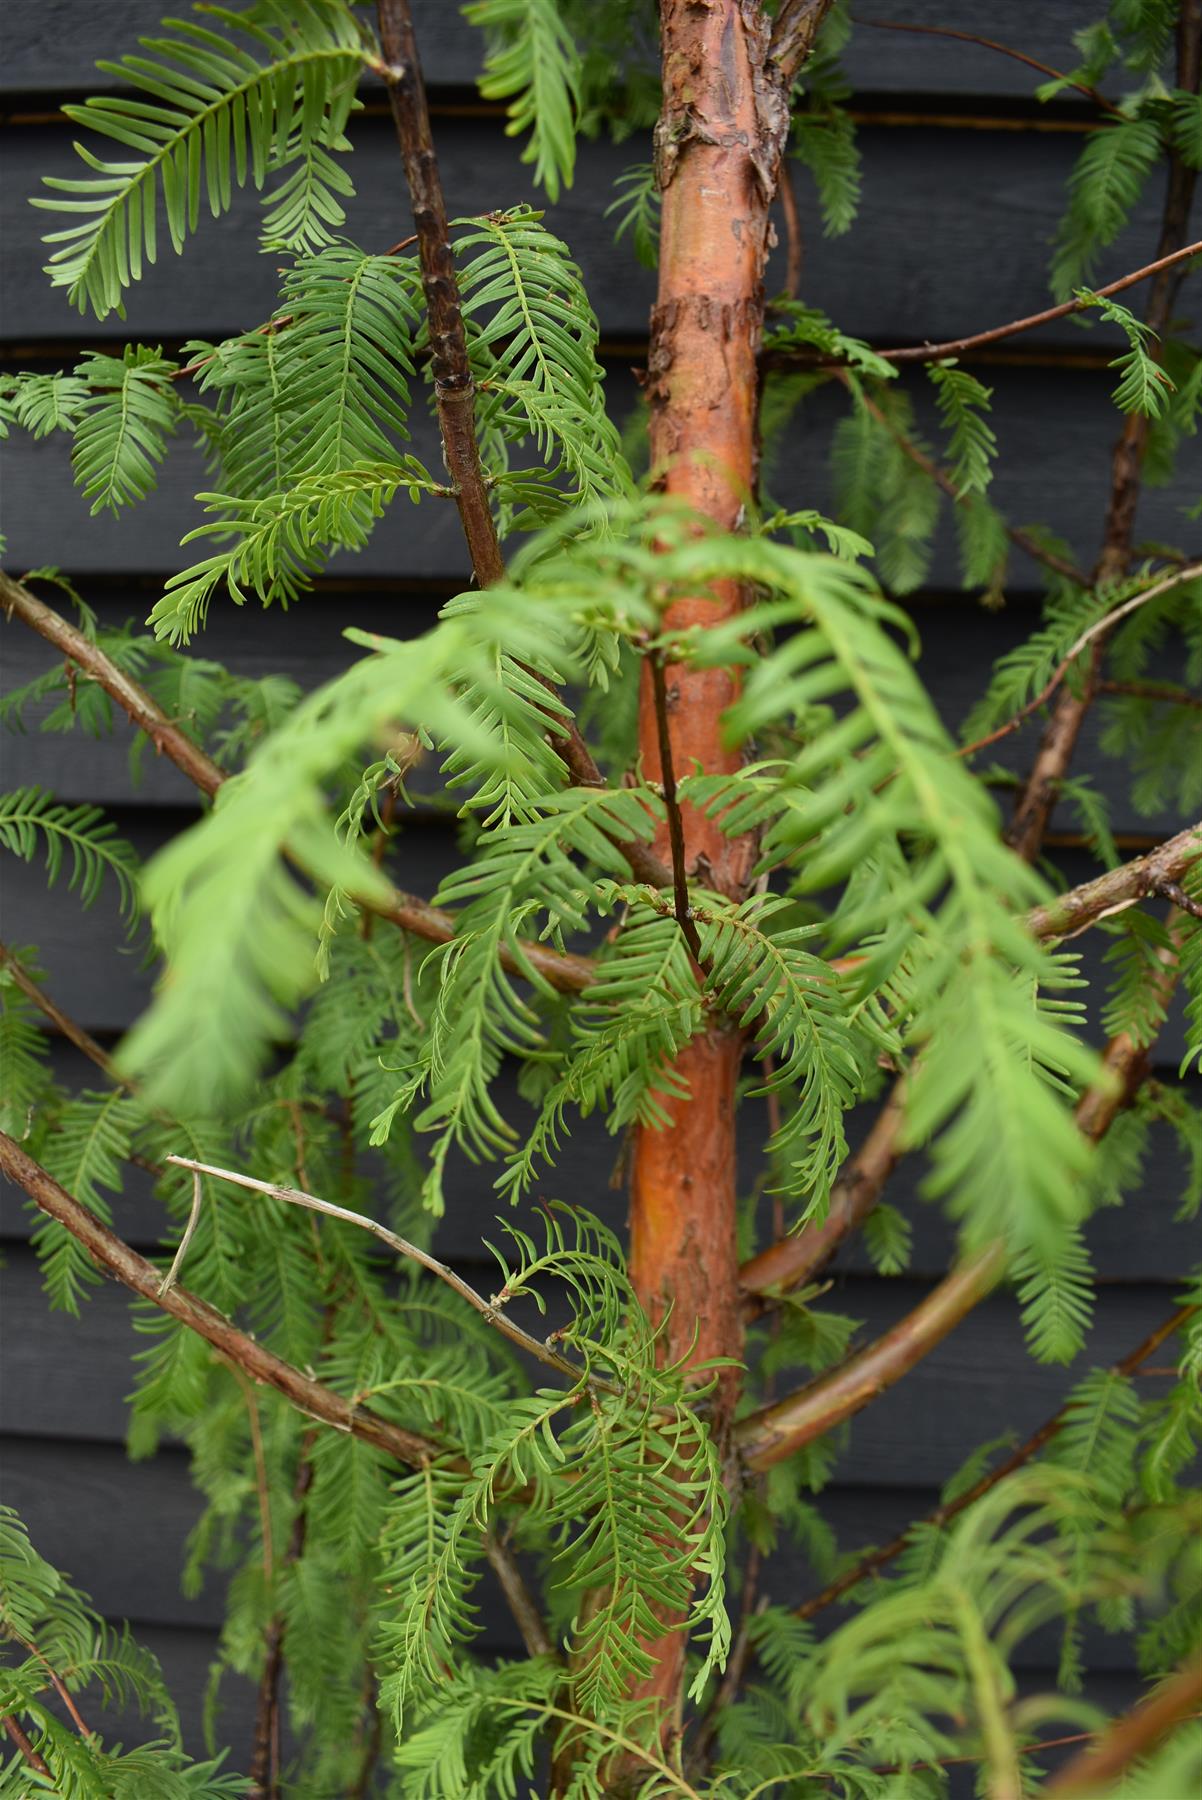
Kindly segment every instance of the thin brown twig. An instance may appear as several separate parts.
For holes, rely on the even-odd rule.
[[[957,750],[955,756],[964,758],[992,745],[1010,735],[1051,698],[1083,651],[1101,637],[1109,634],[1122,619],[1173,588],[1202,576],[1202,562],[1194,562],[1181,568],[1131,598],[1095,622],[1077,638],[1042,689],[1004,724],[972,743]]]
[[[1171,902],[1176,908],[1194,918],[1202,921],[1202,904],[1192,896],[1177,882],[1167,878],[1160,878],[1154,882],[1152,891]]]
[[[983,1752],[974,1755],[962,1754],[920,1763],[881,1765],[874,1766],[872,1772],[883,1775],[920,1772],[960,1766],[976,1766],[987,1760]],[[1018,1754],[1023,1757],[1040,1755],[1049,1751],[1097,1742],[1099,1734],[1095,1732],[1079,1732],[1052,1738],[1039,1740],[1018,1746]],[[1182,1715],[1182,1720],[1202,1717],[1202,1713],[1191,1713]]]
[[[786,258],[785,295],[795,302],[800,296],[803,268],[804,237],[788,157],[782,159],[778,184],[778,194],[786,228]]]
[[[1170,683],[1163,683],[1099,679],[1095,684],[1095,693],[1136,698],[1199,709],[1202,709],[1202,697]]]
[[[123,673],[88,637],[0,569],[0,606],[9,618],[19,618],[96,680],[150,739],[159,753],[167,755],[201,792],[211,797],[225,778],[223,771],[157,704],[139,684]]]
[[[652,651],[650,665],[661,769],[661,783],[667,817],[671,858],[675,917],[695,962],[700,965],[702,960],[700,940],[689,900],[683,826],[677,795],[669,724],[665,673],[662,654]]]
[[[234,1369],[235,1377],[242,1391],[247,1410],[256,1480],[256,1488],[263,1548],[264,1575],[269,1586],[273,1578],[275,1563],[270,1491],[258,1404],[253,1388],[241,1370]],[[193,1177],[199,1187],[199,1175]]]
[[[967,505],[970,498],[962,492],[950,475],[943,469],[904,433],[893,424],[884,412],[868,395],[861,393],[858,401],[872,417],[887,430],[904,454],[932,480],[956,505]],[[1022,528],[1005,523],[1006,536],[1028,556],[1081,588],[1090,586],[1089,578],[1075,564],[1045,546],[1034,536]],[[835,370],[836,377],[850,388],[846,371]]]
[[[172,722],[146,691],[123,672],[80,631],[0,569],[0,605],[10,618],[15,616],[75,662],[119,704],[130,719],[205,795],[213,796],[227,776],[184,731]],[[541,943],[524,944],[518,957],[506,946],[500,952],[503,967],[520,976],[524,959],[555,988],[565,992],[581,992],[596,976],[589,957],[556,951]],[[431,943],[448,943],[455,937],[456,915],[396,888],[388,901],[373,906],[379,916]],[[653,886],[670,885],[670,874],[653,858]],[[92,1041],[74,1040],[94,1061],[105,1054]]]
[[[967,42],[1010,58],[1073,88],[1111,114],[1122,116],[1122,108],[1094,87],[1075,79],[1052,66],[1010,46],[976,34],[946,27],[862,18],[857,15],[852,23],[868,28],[933,36]]]
[[[444,194],[431,129],[424,83],[408,0],[376,0],[383,61],[370,62],[385,83],[400,148],[414,218],[428,322],[434,394],[444,455],[476,581],[483,589],[505,579],[505,565],[481,463],[475,421],[475,386],[468,350]],[[604,779],[574,720],[548,715],[547,737],[578,786],[604,786]],[[648,845],[624,840],[617,844],[638,879],[666,886],[668,873]],[[553,684],[539,676],[552,693]]]
[[[491,1529],[485,1535],[485,1554],[496,1576],[528,1653],[532,1657],[555,1655],[555,1646],[541,1613],[509,1544]]]
[[[1046,725],[1006,833],[1006,839],[1027,861],[1035,861],[1095,694],[1095,683],[1102,674],[1106,638],[1098,638],[1094,644],[1082,694],[1063,689]],[[1101,590],[1123,578],[1130,564],[1149,428],[1148,415],[1135,411],[1126,416],[1112,455],[1110,488],[1100,550],[1091,585]],[[1168,175],[1156,254],[1162,265],[1153,279],[1144,310],[1144,324],[1157,340],[1164,334],[1186,266],[1169,260],[1186,242],[1197,173],[1175,144],[1169,152]],[[1178,11],[1176,85],[1196,95],[1202,80],[1202,0],[1187,0]]]
[[[1089,294],[979,332],[942,342],[881,348],[874,351],[879,358],[897,364],[925,363],[960,356],[967,352],[1012,337],[1088,310],[1096,297],[1110,297],[1176,266],[1202,253],[1202,240],[1184,246],[1107,284],[1089,290]],[[811,353],[804,349],[768,349],[763,359],[768,368],[796,363],[808,367],[832,369],[848,366],[843,360]]]
[[[952,1270],[913,1310],[876,1341],[791,1394],[746,1416],[735,1433],[745,1461],[751,1469],[765,1470],[855,1414],[890,1388],[938,1346],[1002,1279],[1010,1262],[1005,1241],[999,1238]],[[1111,1037],[1102,1058],[1105,1076],[1083,1093],[1073,1112],[1080,1133],[1095,1145],[1136,1092],[1146,1072],[1146,1046],[1124,1032]],[[1180,971],[1179,921],[1172,923],[1170,941],[1159,954],[1160,969],[1154,979],[1155,989],[1165,1009]]]
[[[739,1276],[748,1315],[755,1316],[778,1295],[811,1279],[866,1217],[876,1203],[900,1155],[898,1140],[903,1113],[904,1088],[898,1081],[863,1146],[832,1189],[830,1209],[824,1223],[781,1238],[742,1266]],[[1156,894],[1175,900],[1179,891],[1190,904],[1181,909],[1194,913],[1197,905],[1180,887],[1180,880],[1202,855],[1202,824],[1201,820],[1148,853],[1071,890],[1026,915],[1025,926],[1039,941],[1070,939],[1097,922]]]
[[[172,1154],[166,1158],[169,1163],[222,1180],[251,1191],[348,1223],[369,1232],[401,1257],[415,1262],[446,1284],[515,1345],[575,1384],[588,1379],[595,1385],[606,1385],[509,1320],[500,1303],[488,1301],[447,1265],[370,1217],[300,1190],[264,1181],[246,1174]]]
[[[29,974],[7,945],[0,941],[0,967],[6,970],[14,984],[44,1015],[67,1040],[73,1044],[117,1085],[128,1087],[128,1082],[117,1070],[111,1058],[99,1043],[58,1006]]]
[[[10,1633],[45,1669],[50,1682],[63,1704],[77,1733],[85,1739],[92,1739],[96,1735],[84,1720],[67,1686],[49,1660],[33,1641],[23,1637],[17,1632]]]
[[[277,1611],[266,1628],[264,1663],[258,1690],[255,1725],[249,1774],[252,1800],[278,1800],[282,1759],[279,1689],[284,1666],[284,1619]],[[310,1428],[302,1435],[293,1487],[294,1516],[283,1561],[284,1568],[294,1566],[303,1553],[307,1529],[307,1495],[313,1479],[311,1453],[315,1434]]]

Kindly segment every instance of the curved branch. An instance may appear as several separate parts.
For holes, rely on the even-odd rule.
[[[1095,1742],[1071,1761],[1045,1788],[1045,1795],[1100,1795],[1110,1791],[1110,1784],[1134,1762],[1155,1747],[1176,1725],[1197,1713],[1202,1702],[1202,1659],[1195,1654],[1176,1674],[1161,1685],[1130,1712],[1113,1721]]]
[[[1069,891],[1026,915],[1027,928],[1040,940],[1065,939],[1076,935],[1100,920],[1152,896],[1165,893],[1166,884],[1180,882],[1202,855],[1202,819],[1165,842],[1152,851]]]
[[[788,1396],[744,1418],[735,1433],[747,1467],[763,1471],[846,1420],[891,1387],[932,1351],[1001,1280],[1008,1265],[1006,1242],[998,1238],[947,1275],[920,1304],[877,1341]],[[1146,1046],[1125,1032],[1112,1037],[1102,1057],[1106,1077],[1083,1093],[1073,1113],[1079,1131],[1096,1145],[1140,1085],[1144,1071]],[[1153,982],[1166,1006],[1179,972],[1178,921],[1173,924],[1173,941],[1160,953],[1161,967]]]
[[[398,1235],[370,1217],[295,1188],[265,1181],[240,1172],[171,1154],[164,1160],[198,1175],[205,1174],[243,1188],[364,1229],[404,1259],[412,1260],[443,1282],[513,1344],[574,1383],[589,1379],[587,1371],[566,1359],[512,1322],[497,1303],[490,1303],[452,1269],[424,1250]]]
[[[747,1468],[762,1473],[855,1414],[892,1386],[937,1346],[1000,1281],[1008,1264],[1004,1245],[998,1240],[946,1277],[915,1309],[875,1342],[830,1373],[743,1419],[736,1428],[735,1438]]]
[[[897,1142],[902,1119],[903,1087],[899,1080],[861,1148],[833,1188],[829,1215],[821,1225],[809,1226],[772,1245],[744,1264],[739,1274],[747,1311],[755,1317],[777,1292],[795,1288],[813,1277],[872,1210],[900,1155]],[[1200,821],[1152,851],[1062,895],[1027,915],[1026,926],[1038,940],[1072,937],[1098,921],[1156,894],[1171,900],[1182,910],[1193,913],[1196,904],[1179,888],[1179,881],[1202,855],[1202,825]]]
[[[67,1192],[9,1136],[0,1131],[0,1171],[23,1189],[45,1215],[58,1222],[84,1247],[98,1267],[193,1330],[213,1346],[214,1350],[251,1380],[273,1388],[300,1411],[319,1422],[356,1437],[408,1466],[421,1467],[449,1456],[447,1447],[391,1422],[366,1407],[354,1403],[272,1353],[208,1303],[179,1285],[163,1291],[161,1272],[112,1232],[96,1215]]]
[[[1147,603],[1179,585],[1202,576],[1202,561],[1188,564],[1133,596],[1092,624],[1072,645],[1043,688],[1004,724],[956,752],[956,757],[965,758],[1000,741],[1014,732],[1051,697],[1081,653],[1099,638],[1107,634],[1123,619]]]
[[[157,704],[139,684],[124,674],[95,643],[4,571],[0,569],[0,606],[11,620],[14,615],[81,667],[121,706],[135,725],[207,796],[212,797],[225,778],[224,772]]]
[[[976,45],[1010,58],[1071,87],[1108,112],[1122,116],[1122,108],[1094,87],[1076,80],[1059,70],[1012,47],[979,35],[946,27],[862,18],[857,16],[853,22],[857,26],[947,38]]]

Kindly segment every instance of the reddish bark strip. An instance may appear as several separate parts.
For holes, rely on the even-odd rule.
[[[738,529],[753,486],[757,361],[762,329],[764,271],[769,244],[769,210],[788,124],[787,84],[770,58],[768,25],[756,0],[664,0],[661,13],[663,108],[656,133],[656,163],[663,204],[659,291],[652,317],[647,377],[652,465],[661,491],[688,504],[724,530]],[[662,1355],[667,1359],[739,1356],[742,1342],[736,1240],[734,1094],[742,1050],[739,1033],[718,1029],[691,1042],[673,1068],[688,1083],[688,1097],[667,1100],[670,1127],[635,1131],[631,1187],[631,1271],[637,1292],[653,1319],[667,1319]],[[741,753],[721,743],[720,718],[737,693],[733,673],[668,664],[663,674],[671,753],[676,773],[733,771]],[[711,819],[683,806],[684,860],[688,876],[735,896],[745,890],[755,848],[749,840],[729,841]],[[665,629],[718,624],[742,605],[737,585],[725,584],[706,596],[678,599],[665,611]],[[683,1634],[667,1634],[651,1647],[658,1667],[644,1688],[678,1711],[685,1650]],[[645,669],[640,708],[640,751],[651,780],[663,775],[651,670]],[[738,1387],[733,1369],[721,1378],[713,1414],[720,1441],[725,1437]],[[667,861],[670,849],[666,825],[656,851]]]

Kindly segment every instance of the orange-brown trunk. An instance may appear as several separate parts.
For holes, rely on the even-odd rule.
[[[754,483],[757,360],[763,317],[763,278],[769,243],[768,211],[787,125],[785,94],[767,56],[767,21],[752,0],[663,0],[661,24],[664,98],[655,144],[663,207],[659,292],[653,315],[647,379],[652,461],[659,487],[726,529],[738,529]],[[688,1098],[668,1098],[669,1127],[635,1132],[631,1185],[631,1270],[636,1289],[653,1320],[667,1316],[664,1359],[740,1356],[742,1344],[735,1221],[735,1089],[742,1044],[734,1031],[716,1029],[689,1044],[674,1067],[688,1082]],[[733,673],[671,664],[665,673],[669,732],[675,775],[736,769],[742,752],[722,743],[720,717],[737,692]],[[690,878],[736,897],[745,890],[755,848],[748,840],[730,840],[702,813],[683,807],[686,866]],[[740,607],[742,595],[731,584],[710,595],[675,600],[666,613],[667,628],[718,623]],[[641,1692],[658,1694],[678,1714],[685,1645],[682,1634],[668,1633],[652,1647],[658,1669]],[[652,686],[647,670],[640,706],[640,746],[644,768],[653,780],[662,773]],[[720,1443],[726,1435],[738,1390],[737,1370],[720,1379],[714,1414]],[[658,852],[669,855],[666,828]]]

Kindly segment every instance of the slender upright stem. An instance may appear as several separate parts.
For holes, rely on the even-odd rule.
[[[475,574],[481,587],[504,580],[504,562],[480,462],[475,427],[475,389],[469,361],[446,208],[430,122],[426,94],[408,0],[378,0],[377,12],[384,63],[380,70],[385,82],[402,155],[413,212],[428,320],[435,398],[446,461]]]
[[[675,916],[695,961],[701,962],[701,946],[689,899],[683,828],[677,794],[671,743],[663,659],[657,651],[650,658],[651,676],[661,771],[661,782],[666,811],[672,867]]]
[[[479,455],[475,416],[475,386],[469,358],[446,205],[430,122],[426,94],[408,0],[376,0],[383,60],[378,69],[385,82],[402,156],[413,213],[427,311],[435,401],[445,458],[476,580],[482,588],[505,579],[505,565]],[[603,776],[575,724],[548,719],[547,738],[579,786],[604,786]],[[670,877],[662,861],[636,840],[618,845],[637,879],[664,886]]]

